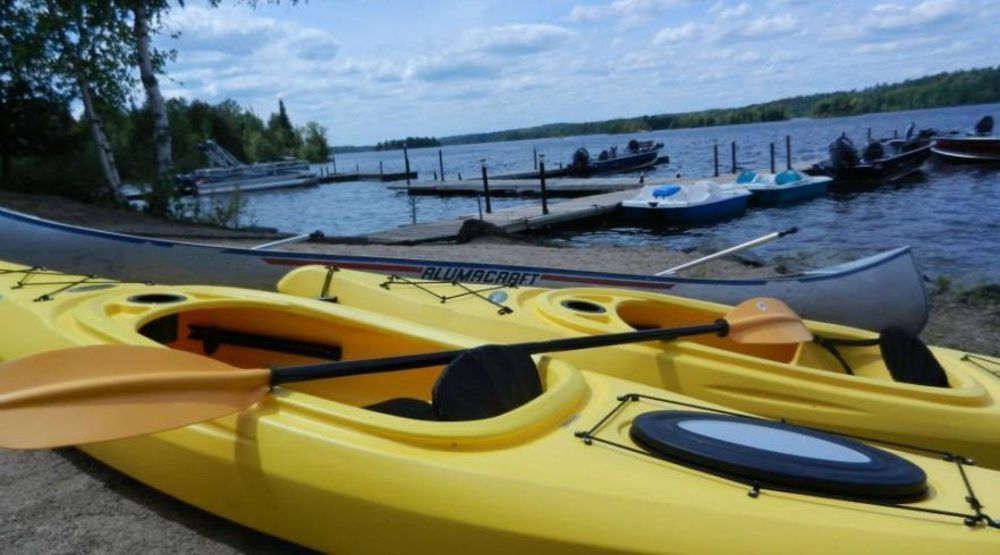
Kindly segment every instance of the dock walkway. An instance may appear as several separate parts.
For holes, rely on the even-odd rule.
[[[705,180],[720,182],[733,182],[736,174],[723,174],[718,177],[650,178],[641,183],[638,177],[630,178],[553,179],[547,182],[547,192],[562,181],[564,189],[572,189],[585,196],[549,203],[549,214],[543,216],[540,202],[497,210],[490,214],[483,214],[483,220],[496,225],[508,232],[513,233],[586,220],[615,212],[623,201],[633,197],[642,185],[687,184]],[[365,242],[385,244],[413,244],[427,242],[452,240],[457,237],[463,223],[467,220],[477,218],[477,214],[469,214],[455,219],[401,226],[397,228],[376,232],[362,236]],[[482,192],[481,179],[411,184],[410,191],[419,186],[425,189],[432,187],[451,187]],[[496,194],[495,187],[511,184],[511,191],[521,187],[534,187],[534,192],[538,191],[538,180],[526,180],[489,181],[491,196]],[[407,190],[407,186],[399,184],[388,188]],[[768,170],[756,170],[764,174]],[[587,194],[588,190],[598,194]],[[609,193],[607,187],[613,188]]]
[[[483,213],[483,220],[496,225],[505,231],[513,233],[592,218],[614,212],[623,200],[630,198],[636,194],[634,186],[630,189],[549,203],[549,214],[543,216],[541,202],[498,210],[490,214]],[[454,239],[466,220],[478,218],[478,215],[471,214],[455,219],[409,225],[369,234],[364,237],[372,243],[393,244],[411,244]]]
[[[548,196],[574,196],[600,194],[626,190],[633,190],[643,185],[656,184],[665,184],[677,180],[664,177],[650,178],[636,176],[620,178],[555,178],[546,180],[546,191]],[[432,195],[483,195],[482,177],[472,179],[422,182],[409,184],[393,184],[386,187],[392,190],[406,191],[411,194]],[[490,196],[540,195],[540,179],[488,179]]]

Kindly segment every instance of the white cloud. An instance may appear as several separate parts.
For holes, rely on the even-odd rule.
[[[594,6],[575,5],[564,19],[575,22],[596,21],[605,18],[624,18],[641,16],[654,12],[665,11],[692,3],[692,0],[616,0],[610,3]]]
[[[576,33],[562,27],[544,24],[514,24],[483,29],[479,28],[470,30],[466,34],[466,41],[470,49],[500,54],[511,54],[515,55],[536,53],[558,47],[576,35]]]
[[[692,22],[688,22],[678,27],[666,28],[660,30],[655,36],[653,40],[653,45],[662,45],[690,41],[698,36],[699,32],[700,26]]]
[[[885,30],[910,29],[936,23],[961,14],[965,9],[965,5],[955,0],[926,0],[916,5],[909,6],[893,3],[879,4],[874,7],[863,23],[870,28]]]
[[[751,7],[747,2],[742,2],[736,6],[728,7],[720,1],[712,6],[709,12],[715,14],[716,18],[723,21],[727,21],[739,19],[747,16],[751,11]]]

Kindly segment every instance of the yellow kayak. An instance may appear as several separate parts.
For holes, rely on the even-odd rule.
[[[86,453],[170,495],[239,523],[323,551],[361,553],[541,553],[797,553],[892,552],[904,544],[909,553],[996,553],[1000,532],[979,507],[1000,504],[1000,475],[995,471],[728,412],[676,393],[585,370],[554,358],[503,358],[499,366],[488,348],[447,365],[305,382],[274,388],[260,403],[236,415],[153,434],[80,446]],[[150,286],[63,275],[0,263],[0,384],[9,369],[62,349],[90,345],[133,345],[223,366],[254,368],[402,355],[471,347],[482,340],[356,308],[272,293],[209,286]],[[0,390],[0,414],[18,407]],[[493,407],[494,414],[472,418],[467,411]],[[516,396],[509,383],[523,383]]]
[[[809,328],[822,342],[769,345],[748,345],[711,335],[552,354],[586,369],[760,415],[849,434],[935,449],[972,458],[979,464],[1000,469],[1000,361],[932,346],[928,354],[937,363],[920,358],[922,343],[904,333],[877,335],[866,331],[810,321]],[[290,272],[277,286],[280,292],[305,297],[334,299],[342,305],[362,307],[443,330],[451,330],[499,344],[578,335],[710,323],[730,309],[723,305],[639,291],[607,288],[547,289],[430,282],[310,265]]]

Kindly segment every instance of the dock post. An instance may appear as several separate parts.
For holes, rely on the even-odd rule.
[[[356,163],[356,172],[354,173],[358,174],[360,173],[359,168],[359,163]]]
[[[736,142],[735,140],[731,142],[731,173],[737,173],[736,152]]]
[[[332,158],[333,169],[333,173],[335,174],[337,173],[336,164],[336,159],[334,155]]]
[[[786,169],[791,170],[792,168],[791,143],[790,135],[786,135]]]
[[[406,182],[409,186],[410,182],[410,165],[408,155],[408,151],[407,146],[404,142],[403,148],[405,167]]]
[[[542,155],[539,164],[540,189],[543,215],[548,215],[549,212],[547,202],[547,198],[546,181],[544,159],[544,155]]]
[[[713,146],[714,173],[714,177],[719,177],[719,158],[718,145],[716,142]]]
[[[486,212],[488,214],[492,213],[491,204],[488,182],[487,170],[485,164],[485,160],[481,160],[481,165],[483,188],[485,200]]]
[[[383,168],[383,164],[382,160],[379,160],[379,171],[380,177],[383,176],[384,176]]]
[[[774,174],[776,173],[775,156],[775,143],[770,141],[770,173]]]
[[[443,165],[443,158],[442,149],[439,149],[438,153],[439,157],[439,167],[441,179],[443,182],[445,179],[445,175]],[[437,179],[436,177],[435,180]]]
[[[533,147],[533,159],[534,161],[533,166],[536,171],[538,170],[538,158],[537,147]]]

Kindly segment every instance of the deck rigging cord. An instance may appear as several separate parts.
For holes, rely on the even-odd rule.
[[[44,287],[48,286],[56,288],[33,299],[34,302],[42,302],[52,300],[56,295],[80,286],[101,286],[108,287],[125,284],[144,285],[155,285],[151,282],[127,282],[104,279],[92,274],[68,274],[54,271],[38,266],[33,266],[26,268],[0,268],[0,275],[19,274],[24,274],[10,289],[15,290],[30,287]],[[59,281],[31,281],[39,276],[56,276],[63,279]]]
[[[826,434],[922,452],[955,464],[966,490],[965,500],[972,513],[913,506],[899,503],[885,502],[858,497],[799,490],[725,473],[708,471],[727,480],[749,486],[748,496],[757,499],[764,490],[783,491],[902,510],[960,518],[967,527],[975,527],[981,524],[991,528],[1000,528],[1000,520],[995,520],[983,511],[984,505],[978,500],[964,467],[974,465],[974,461],[963,456],[948,452],[924,447],[813,428],[788,422],[785,418],[774,420],[738,413],[695,403],[684,402],[642,394],[629,393],[617,397],[618,403],[596,423],[588,429],[575,432],[575,436],[581,439],[586,445],[601,444],[654,459],[683,464],[642,449],[601,437],[597,434],[628,405],[634,402],[643,402],[654,405],[660,403],[695,409],[752,421],[789,423],[806,430],[822,432]]]

